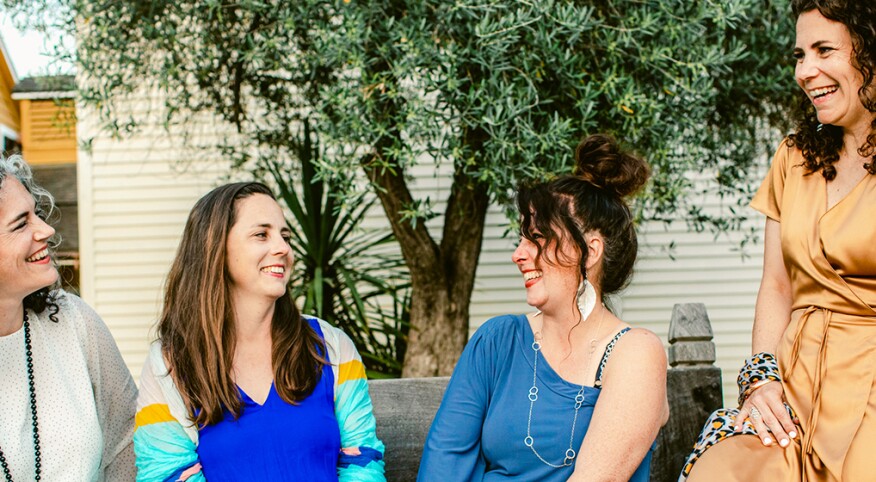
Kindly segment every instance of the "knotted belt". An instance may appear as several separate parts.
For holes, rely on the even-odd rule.
[[[832,311],[814,306],[810,306],[803,313],[799,319],[789,360],[787,373],[783,375],[785,379],[789,379],[798,359],[803,330],[812,314],[819,310],[822,310],[823,320],[822,332],[816,365],[811,400],[811,407],[802,441],[802,448],[804,453],[811,456],[812,450],[812,441],[817,425],[821,401],[821,391],[825,370],[825,361],[827,349],[827,342],[828,332],[832,315]]]

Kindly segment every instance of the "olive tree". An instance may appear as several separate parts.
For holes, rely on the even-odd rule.
[[[303,121],[312,124],[325,148],[319,172],[348,180],[339,192],[361,188],[353,173],[360,172],[379,199],[412,277],[411,330],[403,373],[408,376],[449,375],[467,339],[470,300],[490,203],[508,206],[514,187],[521,181],[544,179],[571,169],[573,146],[587,133],[610,132],[648,159],[655,175],[636,206],[643,219],[685,219],[694,229],[735,230],[744,218],[736,208],[750,193],[752,166],[784,124],[793,91],[787,67],[793,31],[786,0],[295,0],[182,0],[3,0],[19,19],[68,29],[80,39],[76,51],[68,53],[78,65],[82,100],[98,108],[105,125],[122,134],[136,128],[137,119],[121,117],[113,105],[144,86],[162,92],[169,124],[179,128],[192,116],[208,113],[235,127],[248,142],[221,145],[239,169],[250,169],[268,160],[295,162],[291,143]],[[411,167],[426,161],[453,171],[447,199],[418,199],[411,189]],[[693,199],[704,190],[723,196],[729,208],[717,213],[703,211]],[[427,221],[440,218],[440,232],[430,231]]]

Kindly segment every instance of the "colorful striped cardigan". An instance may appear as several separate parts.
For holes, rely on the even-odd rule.
[[[140,377],[140,391],[137,403],[136,426],[134,437],[134,448],[138,472],[137,481],[171,481],[202,482],[206,479],[201,471],[197,452],[198,430],[189,418],[181,396],[168,373],[159,342],[154,342]],[[340,330],[318,319],[324,336],[334,376],[335,412],[340,430],[342,451],[339,456],[338,473],[340,482],[385,482],[383,457],[384,445],[376,436],[376,426],[363,363],[350,338]]]

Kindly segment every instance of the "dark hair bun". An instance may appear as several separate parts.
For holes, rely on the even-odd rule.
[[[576,164],[574,175],[594,185],[620,197],[625,197],[639,191],[647,181],[650,175],[650,168],[644,160],[628,152],[623,151],[614,138],[606,134],[595,134],[587,137],[576,147]]]

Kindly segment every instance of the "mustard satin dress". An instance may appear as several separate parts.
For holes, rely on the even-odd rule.
[[[819,171],[806,176],[801,152],[783,142],[763,183],[750,205],[780,223],[783,258],[792,285],[792,315],[776,353],[787,400],[798,416],[802,433],[788,448],[764,447],[755,435],[740,435],[727,438],[707,450],[693,466],[688,482],[723,481],[851,482],[876,481],[876,310],[876,175],[866,175],[850,193],[828,211],[827,206],[827,182]]]

